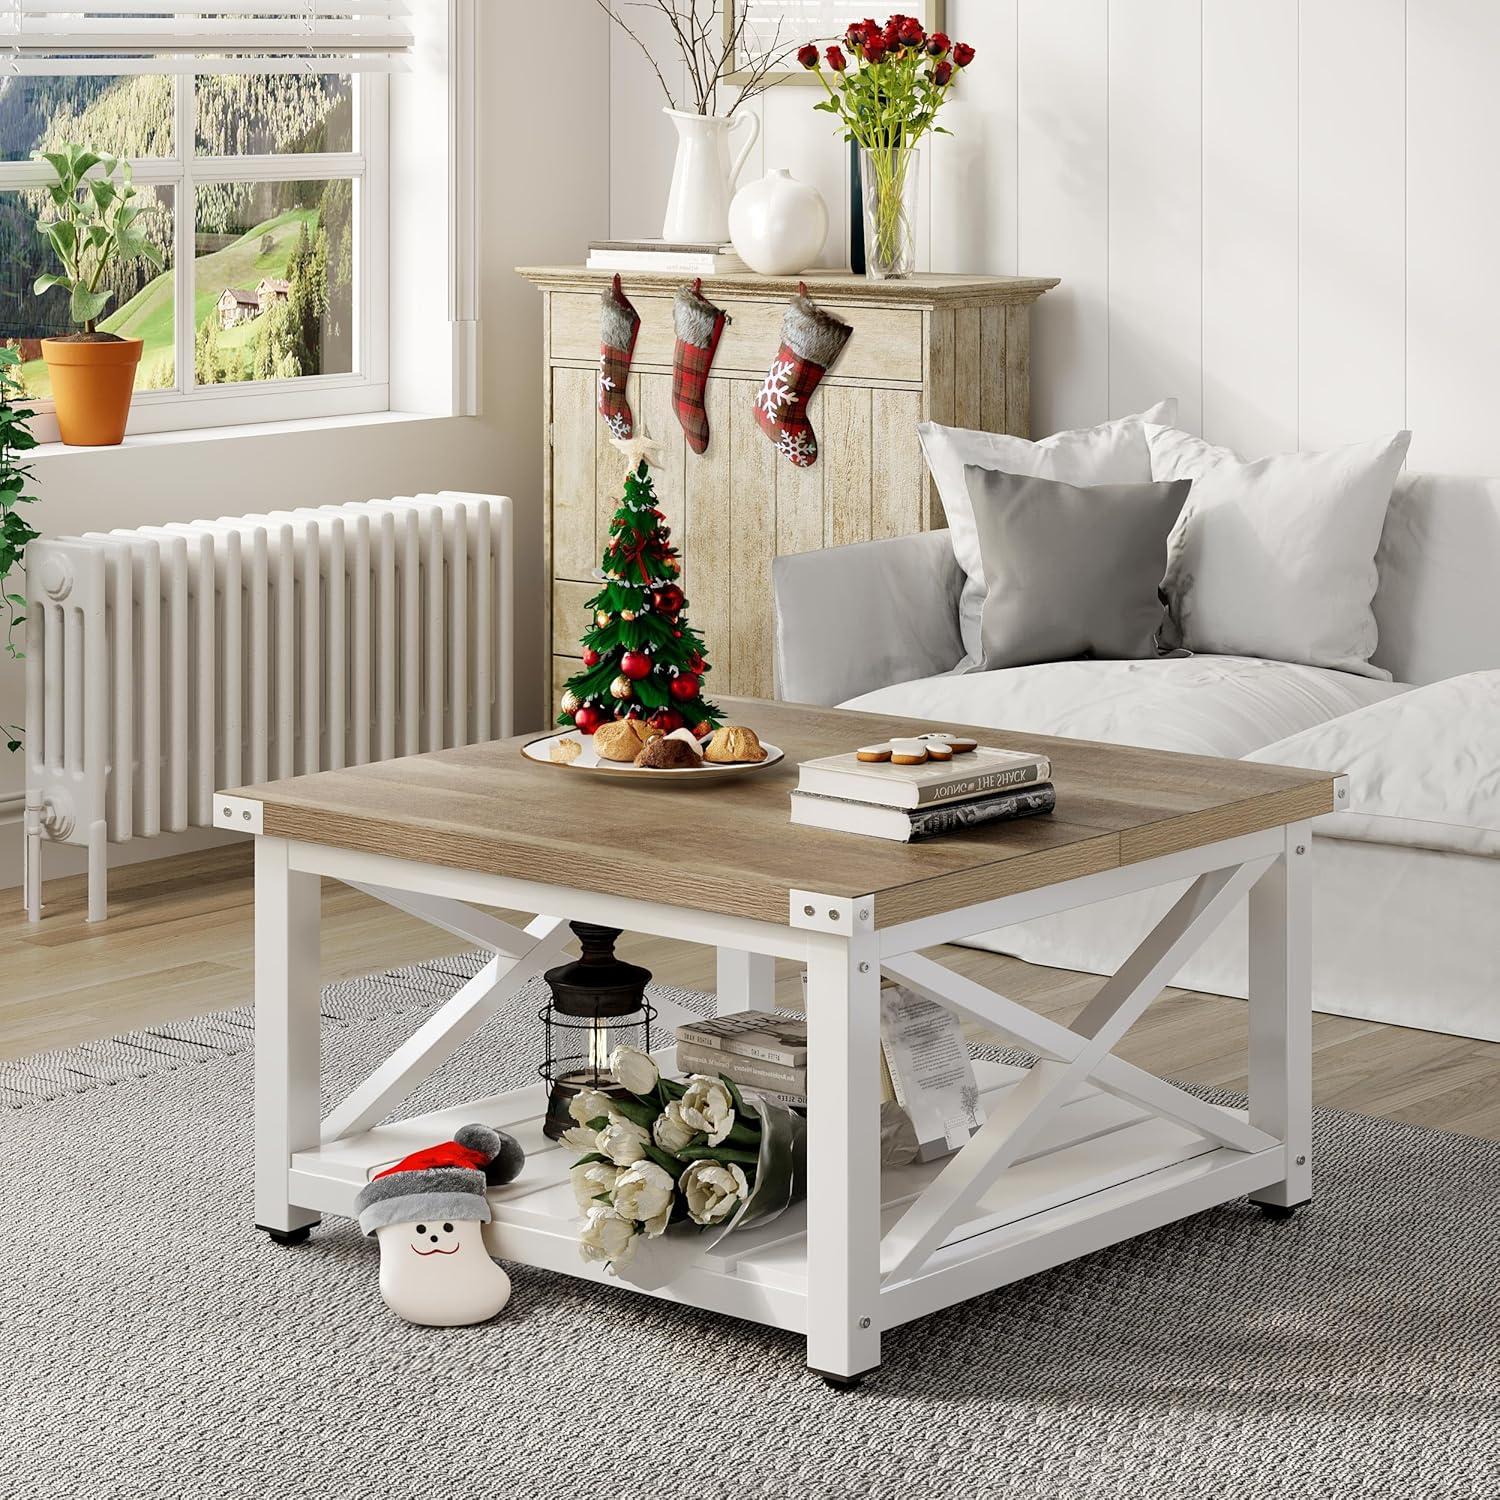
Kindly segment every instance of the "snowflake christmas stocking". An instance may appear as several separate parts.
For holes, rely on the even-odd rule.
[[[673,404],[689,444],[696,453],[702,454],[708,446],[710,431],[705,405],[706,382],[728,315],[703,297],[700,277],[691,286],[679,289],[674,302],[674,328],[676,336],[673,366]]]
[[[627,439],[633,436],[633,416],[626,397],[626,386],[640,323],[639,315],[622,291],[620,276],[616,273],[610,286],[602,294],[601,327],[601,346],[598,381],[598,409],[613,437]]]
[[[781,346],[756,398],[756,418],[764,433],[775,442],[778,450],[796,466],[809,467],[817,463],[817,439],[807,418],[807,404],[824,374],[839,356],[852,331],[849,325],[818,306],[808,294],[805,283],[799,283],[798,292],[784,312]]]

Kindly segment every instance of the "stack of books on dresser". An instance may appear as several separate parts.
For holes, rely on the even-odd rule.
[[[657,239],[653,240],[603,240],[590,242],[587,268],[597,270],[658,272],[693,276],[710,276],[744,273],[749,268],[732,246],[711,242],[682,242]]]
[[[916,842],[981,826],[1053,812],[1056,802],[1049,757],[1036,753],[976,746],[970,741],[965,751],[919,764],[900,764],[893,758],[870,760],[865,751],[819,758],[802,764],[797,788],[791,794],[792,823],[904,842]]]

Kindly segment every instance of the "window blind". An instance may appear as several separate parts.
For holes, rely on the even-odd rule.
[[[396,66],[412,46],[407,0],[213,0],[114,0],[92,7],[73,0],[0,0],[0,77],[7,73],[271,72],[306,67],[322,73],[384,71]]]

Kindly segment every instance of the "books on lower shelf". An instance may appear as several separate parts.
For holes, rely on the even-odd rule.
[[[887,979],[881,987],[881,1102],[894,1102],[907,1112],[917,1135],[920,1159],[926,1160],[958,1149],[983,1119],[975,1077],[957,1018],[946,1009]],[[728,1077],[737,1085],[786,1106],[807,1107],[807,1025],[805,1019],[768,1012],[745,1012],[681,1025],[676,1033],[678,1071]],[[772,1061],[759,1054],[769,1051],[789,1060]]]
[[[710,242],[671,242],[663,240],[606,240],[591,242],[586,264],[588,269],[619,271],[651,271],[706,276],[742,273],[748,271],[747,265],[731,246]]]

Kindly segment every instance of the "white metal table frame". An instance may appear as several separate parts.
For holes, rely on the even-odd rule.
[[[258,838],[255,871],[255,1223],[282,1241],[301,1240],[323,1212],[350,1213],[353,1192],[297,1167],[292,1158],[365,1131],[394,1109],[529,981],[558,959],[574,919],[716,947],[721,1011],[770,1005],[776,957],[807,966],[809,1142],[805,1295],[800,1299],[678,1289],[664,1294],[806,1334],[808,1366],[835,1382],[852,1381],[880,1364],[881,1331],[1245,1194],[1276,1214],[1306,1202],[1311,1194],[1310,825],[1303,821],[881,928],[874,900],[792,891],[785,924],[760,921],[274,837]],[[319,1120],[319,877],[348,883],[487,950],[492,959],[324,1119]],[[882,971],[1038,1055],[1039,1060],[882,1237],[879,1160],[879,989]],[[1095,1210],[987,1248],[984,1233],[943,1248],[984,1193],[1026,1153],[1058,1109],[1086,1085],[1125,1100],[1204,1138],[1190,1169],[1145,1176]],[[1188,890],[1067,1027],[918,953],[937,944],[1185,879]],[[1113,1055],[1114,1047],[1190,956],[1247,894],[1249,907],[1249,1112],[1223,1110]],[[221,795],[215,813],[222,826],[260,832],[260,803]],[[542,913],[524,931],[467,903]]]

